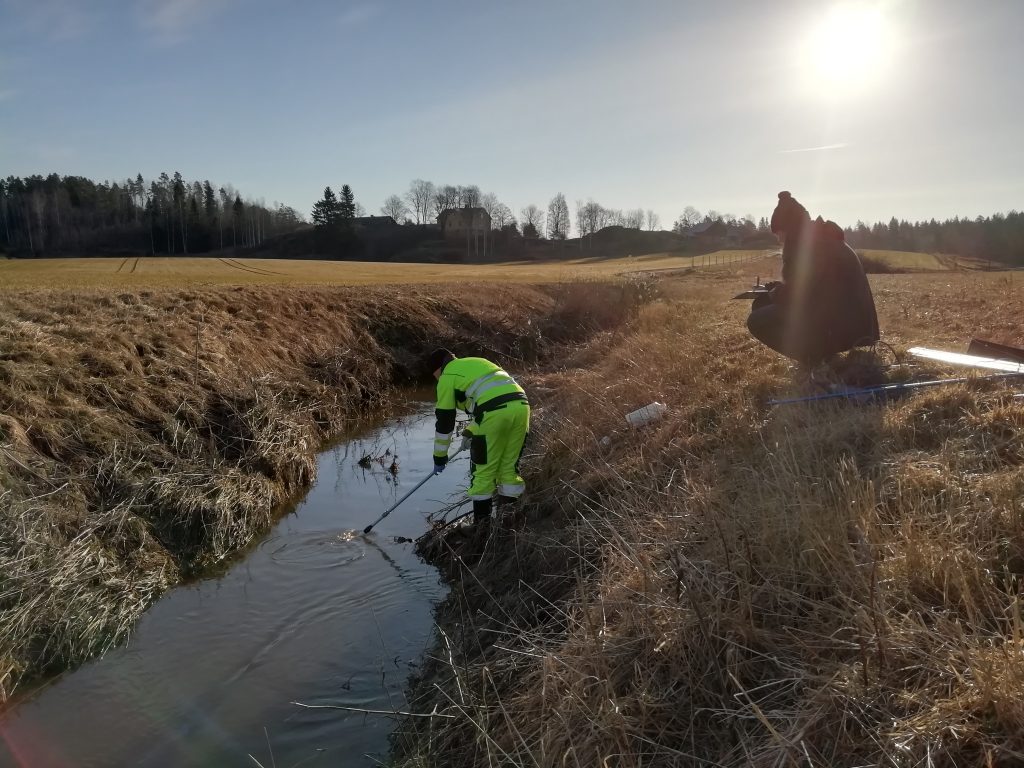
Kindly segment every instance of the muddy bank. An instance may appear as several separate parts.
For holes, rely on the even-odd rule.
[[[314,481],[316,449],[359,415],[386,406],[391,387],[413,380],[421,353],[438,343],[503,360],[540,361],[548,347],[621,322],[636,291],[628,287],[575,283],[543,289],[489,285],[434,288],[212,288],[204,290],[114,292],[6,292],[0,300],[0,701],[23,679],[72,666],[125,637],[135,619],[168,585],[214,566],[268,527],[280,506]]]

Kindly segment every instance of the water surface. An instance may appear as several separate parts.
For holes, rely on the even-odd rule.
[[[396,542],[395,537],[414,538],[426,530],[425,515],[440,508],[465,486],[468,462],[458,459],[364,537],[360,531],[429,472],[434,429],[431,407],[420,403],[410,415],[369,431],[320,454],[318,479],[308,496],[277,524],[261,542],[222,575],[171,590],[143,616],[129,642],[21,700],[0,717],[0,766],[256,766],[348,766],[377,765],[386,759],[392,718],[330,710],[299,709],[291,701],[390,710],[405,708],[404,682],[432,641],[432,607],[445,594],[436,571],[417,559],[410,544]],[[357,463],[367,453],[383,458],[366,469]],[[388,470],[397,453],[397,476]]]

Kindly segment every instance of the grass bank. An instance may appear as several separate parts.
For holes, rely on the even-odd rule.
[[[534,440],[527,458],[528,496],[523,519],[506,520],[483,538],[428,538],[424,551],[444,568],[454,588],[439,612],[442,640],[413,687],[412,711],[452,718],[409,718],[395,742],[404,766],[790,766],[1019,765],[1024,758],[1024,626],[1021,603],[1024,568],[1024,401],[1012,395],[1024,388],[981,382],[941,387],[886,404],[768,407],[767,398],[799,390],[786,363],[750,339],[742,325],[748,303],[727,301],[738,285],[769,268],[754,266],[688,277],[665,286],[665,298],[645,308],[625,332],[602,335],[553,372],[530,381],[531,400],[538,404]],[[885,338],[899,350],[920,342],[962,349],[970,335],[1024,343],[1024,297],[1012,275],[872,275]],[[627,430],[622,414],[655,399],[669,404],[669,414],[643,430]],[[954,373],[907,362],[889,375]]]
[[[416,376],[421,354],[438,343],[503,359],[542,357],[549,346],[619,323],[639,297],[634,284],[555,285],[544,288],[466,285],[455,288],[340,288],[226,287],[129,291],[6,291],[0,294],[0,703],[24,680],[73,665],[123,639],[138,616],[163,590],[185,577],[215,566],[266,529],[282,506],[314,481],[316,452],[325,441],[368,412],[386,405],[392,389]]]

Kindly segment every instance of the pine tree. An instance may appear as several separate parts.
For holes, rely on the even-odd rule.
[[[210,182],[206,180],[203,185],[203,194],[204,212],[206,217],[209,222],[213,222],[217,217],[217,201],[214,191]]]
[[[344,184],[341,190],[341,197],[338,205],[339,217],[343,220],[350,220],[356,217],[356,209],[353,192],[348,184]]]
[[[143,209],[146,203],[146,195],[145,184],[141,173],[137,173],[132,190],[135,209],[135,221],[138,222],[140,209]]]
[[[244,213],[244,205],[241,200],[239,195],[236,194],[236,197],[232,207],[233,216],[232,223],[233,246],[237,248],[237,228],[241,225],[241,221]]]
[[[338,200],[329,185],[325,188],[323,198],[315,203],[312,212],[312,219],[314,224],[318,227],[328,226],[338,220],[340,213]]]
[[[187,253],[187,245],[185,215],[184,207],[185,205],[185,188],[181,174],[176,171],[173,177],[172,198],[175,210],[177,214],[182,243],[183,252]]]

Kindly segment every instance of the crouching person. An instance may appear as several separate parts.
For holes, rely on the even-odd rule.
[[[771,219],[771,228],[782,243],[782,282],[774,284],[770,293],[755,300],[746,324],[753,336],[776,351],[805,365],[813,366],[838,353],[879,341],[879,328],[871,290],[857,253],[846,243],[842,229],[832,221],[811,220],[807,210],[788,192],[781,192]]]
[[[436,427],[433,456],[435,474],[443,471],[447,461],[458,408],[471,415],[473,419],[463,432],[463,448],[469,448],[472,465],[472,481],[467,493],[473,504],[474,523],[490,519],[495,491],[501,504],[514,502],[525,491],[525,483],[519,472],[519,462],[530,424],[530,407],[524,390],[499,365],[478,357],[456,358],[448,349],[438,349],[430,354],[427,364],[437,382]]]

